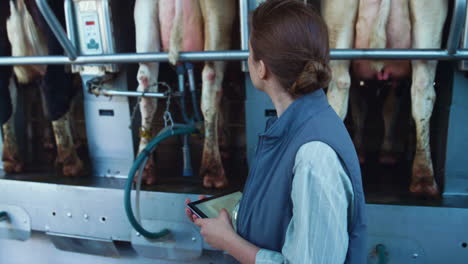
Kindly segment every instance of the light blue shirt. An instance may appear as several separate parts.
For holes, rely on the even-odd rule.
[[[293,214],[286,232],[285,242],[280,252],[261,249],[256,256],[256,264],[303,263],[312,263],[341,264],[345,262],[348,246],[348,221],[351,211],[350,206],[353,200],[353,191],[351,182],[334,150],[325,143],[315,141],[302,145],[296,156],[293,172],[294,174],[291,196],[293,205]]]

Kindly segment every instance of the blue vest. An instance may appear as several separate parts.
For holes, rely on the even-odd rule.
[[[338,155],[352,183],[354,195],[353,213],[348,224],[349,242],[346,263],[359,264],[366,263],[366,236],[365,205],[360,168],[355,148],[343,123],[329,104],[323,89],[319,90],[299,98],[290,105],[280,118],[272,118],[268,120],[266,132],[260,135],[254,161],[251,165],[248,179],[245,186],[237,218],[237,231],[244,238],[259,247],[280,252],[284,244],[286,231],[292,217],[292,207],[291,192],[293,176],[293,168],[297,151],[303,144],[313,141],[320,141],[329,145]]]

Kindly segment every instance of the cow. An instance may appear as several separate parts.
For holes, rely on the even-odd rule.
[[[49,66],[43,65],[20,65],[12,67],[14,74],[19,85],[31,84],[39,86],[46,105],[46,115],[51,120],[57,147],[57,164],[62,165],[62,171],[65,176],[78,176],[84,174],[84,164],[78,156],[71,132],[70,116],[69,111],[73,96],[71,76],[65,72],[64,66],[53,65]],[[60,55],[63,51],[58,42],[46,25],[34,0],[10,0],[9,7],[10,13],[6,15],[6,30],[8,39],[10,43],[12,56],[23,56]],[[23,171],[24,167],[19,155],[14,129],[14,115],[11,115],[7,123],[3,126],[4,136],[3,162],[5,171],[11,173],[18,173]],[[60,14],[59,19],[64,22],[63,3],[55,2],[52,6],[56,14]],[[6,5],[7,1],[3,1],[2,5]],[[16,87],[13,82],[10,87]],[[13,104],[14,108],[18,106]]]
[[[161,47],[164,52],[169,52],[170,63],[177,66],[178,52],[227,50],[230,46],[231,32],[236,10],[236,1],[232,0],[225,1],[213,0],[155,0],[151,1],[137,0],[135,8],[135,22],[137,34],[137,52],[159,51],[157,31],[161,34]],[[225,66],[225,62],[217,61],[215,62],[206,62],[202,72],[202,98],[201,107],[204,118],[205,140],[200,174],[203,178],[203,186],[210,188],[224,188],[228,183],[221,160],[218,139],[218,132],[217,128]],[[141,103],[142,121],[142,135],[139,147],[140,151],[147,145],[150,126],[156,107],[156,100],[147,99]],[[156,91],[158,86],[150,84],[157,84],[158,66],[154,64],[141,64],[138,74],[139,90],[151,87]],[[154,164],[149,164],[143,175],[146,183],[154,183],[154,172],[151,168]],[[153,19],[158,12],[159,22],[159,31],[156,19]],[[139,26],[146,22],[146,26]]]
[[[335,49],[400,48],[429,49],[437,49],[441,47],[442,33],[448,10],[448,1],[442,0],[428,0],[424,1],[414,0],[323,0],[321,4],[321,12],[327,24],[329,30],[330,46]],[[435,182],[429,142],[429,126],[436,95],[433,87],[435,76],[437,61],[419,60],[410,61],[406,60],[357,60],[351,61],[339,60],[331,62],[333,78],[329,86],[327,95],[330,103],[340,117],[344,119],[347,115],[348,101],[351,83],[351,74],[358,80],[379,80],[392,82],[392,94],[399,79],[412,77],[411,91],[412,113],[416,128],[416,151],[412,168],[412,177],[409,189],[411,193],[432,197],[439,195],[437,183]],[[387,154],[391,152],[392,140],[392,127],[395,116],[391,110],[395,102],[395,96],[390,96],[385,104],[384,118],[385,132],[381,161],[386,162],[391,162]],[[357,148],[361,148],[364,118],[355,118],[358,133],[354,137]],[[351,104],[353,111],[362,114],[363,107],[358,104]]]

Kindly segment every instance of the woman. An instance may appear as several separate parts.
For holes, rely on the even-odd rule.
[[[330,80],[328,33],[325,23],[313,9],[296,0],[268,0],[254,11],[251,26],[249,68],[252,81],[256,88],[268,94],[277,110],[277,118],[268,120],[266,131],[260,136],[255,159],[252,164],[237,215],[236,224],[237,234],[225,209],[216,219],[197,219],[187,210],[188,215],[200,229],[205,241],[213,247],[227,252],[242,263],[366,263],[365,243],[364,202],[359,165],[354,147],[344,125],[330,106],[322,88],[327,86]]]

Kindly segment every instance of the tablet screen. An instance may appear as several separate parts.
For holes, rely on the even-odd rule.
[[[242,197],[242,193],[239,191],[231,193],[221,196],[211,197],[207,199],[194,202],[188,205],[190,208],[194,210],[197,215],[203,218],[217,218],[221,209],[225,208],[231,216],[232,211]]]

